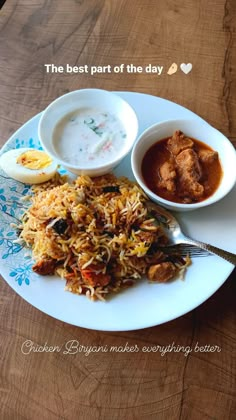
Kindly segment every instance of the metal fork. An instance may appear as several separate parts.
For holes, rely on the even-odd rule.
[[[193,239],[184,234],[178,222],[174,216],[170,212],[154,203],[151,201],[147,201],[146,205],[150,213],[152,213],[154,216],[163,227],[169,239],[168,248],[182,244],[182,246],[190,245],[195,246],[201,249],[209,252],[222,258],[235,265],[236,265],[236,254],[226,251],[212,245],[201,242]]]
[[[208,251],[204,249],[202,249],[194,245],[182,244],[175,244],[177,245],[172,245],[161,247],[160,248],[163,252],[167,252],[170,255],[176,255],[174,254],[185,256],[183,257],[189,256],[193,258],[204,257],[208,257],[213,255]]]

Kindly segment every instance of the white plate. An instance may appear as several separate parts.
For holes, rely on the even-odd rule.
[[[143,280],[133,287],[115,295],[107,302],[91,302],[86,297],[75,295],[64,291],[64,281],[55,276],[42,277],[31,271],[32,261],[25,256],[25,250],[13,243],[16,233],[9,223],[14,222],[14,217],[19,217],[21,211],[19,198],[28,192],[29,187],[8,178],[0,171],[0,207],[1,211],[0,226],[0,267],[1,273],[11,287],[28,302],[42,311],[62,321],[78,326],[97,330],[116,331],[123,331],[144,328],[164,323],[180,316],[195,308],[211,296],[224,282],[233,270],[233,265],[215,256],[194,258],[192,266],[188,270],[184,281],[180,279],[168,284],[151,284]],[[194,212],[178,214],[183,226],[188,233],[196,238],[236,253],[236,230],[235,213],[236,191],[235,187],[225,199],[216,204]],[[119,95],[128,101],[138,114],[141,132],[150,125],[156,122],[168,119],[185,118],[200,118],[190,111],[176,104],[160,98],[138,93],[120,92]],[[2,150],[4,152],[12,148],[26,146],[39,147],[37,128],[40,115],[37,115],[23,126],[11,137]],[[130,164],[130,155],[115,170],[116,175],[125,175],[133,179]]]

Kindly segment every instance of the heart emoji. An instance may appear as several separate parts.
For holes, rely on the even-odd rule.
[[[187,64],[183,63],[180,65],[181,70],[186,74],[189,74],[187,73],[191,72],[192,68],[192,64],[190,63]]]
[[[177,72],[178,67],[176,63],[173,63],[170,67],[167,72],[168,75],[171,75]]]

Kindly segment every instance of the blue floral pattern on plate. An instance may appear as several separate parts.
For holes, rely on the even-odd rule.
[[[0,259],[4,261],[4,265],[8,270],[8,275],[17,282],[19,286],[24,285],[30,285],[30,280],[32,277],[32,272],[31,270],[33,262],[26,253],[27,250],[21,242],[17,242],[18,236],[17,226],[20,222],[21,217],[27,207],[22,200],[22,197],[29,195],[31,192],[31,186],[20,182],[18,182],[9,177],[0,169]],[[27,140],[17,138],[13,141],[8,142],[1,152],[1,154],[11,149],[25,147],[36,148],[41,150],[42,148],[38,140],[31,138]]]
[[[16,267],[10,271],[9,276],[15,279],[15,281],[21,286],[23,282],[24,283],[27,285],[31,284],[30,283],[30,278],[32,270],[32,262],[30,261],[31,262],[26,262],[20,266]]]
[[[20,223],[21,217],[26,209],[26,206],[22,200],[22,197],[27,196],[31,194],[31,186],[17,181],[9,177],[0,169],[0,260],[4,261],[4,266],[7,271],[8,276],[16,281],[19,286],[26,285],[30,285],[31,279],[38,277],[32,272],[31,268],[33,263],[31,259],[30,263],[28,254],[30,251],[26,249],[22,243],[17,242],[18,236],[17,226],[16,225]],[[0,153],[1,154],[13,149],[18,149],[24,147],[35,148],[41,150],[43,149],[38,139],[31,138],[25,139],[17,137],[9,140],[3,148]],[[67,171],[60,167],[59,172],[64,175]]]

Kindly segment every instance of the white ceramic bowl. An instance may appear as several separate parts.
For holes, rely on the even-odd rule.
[[[80,175],[98,176],[109,172],[120,163],[120,162],[130,151],[136,139],[138,131],[138,119],[132,107],[127,102],[117,95],[107,91],[98,89],[82,89],[65,94],[54,101],[45,109],[39,122],[38,133],[40,141],[44,149],[49,155],[66,169],[71,172]],[[121,123],[126,133],[126,141],[125,145],[116,156],[112,160],[108,160],[103,164],[96,164],[96,160],[92,161],[89,165],[80,166],[68,163],[68,161],[63,160],[63,156],[59,156],[55,150],[53,144],[53,133],[56,125],[63,117],[72,112],[81,108],[94,108],[103,112],[107,112],[115,116]]]
[[[149,197],[155,202],[169,209],[176,211],[186,211],[195,210],[212,204],[218,201],[228,194],[235,184],[236,180],[236,152],[230,141],[220,132],[207,123],[202,120],[194,119],[188,119],[184,120],[170,120],[155,124],[144,131],[137,140],[133,148],[131,159],[132,170],[137,181]],[[172,136],[175,130],[180,130],[186,135],[201,141],[205,143],[218,152],[223,172],[223,176],[220,184],[215,193],[208,198],[198,203],[188,204],[174,203],[159,196],[148,188],[143,177],[141,169],[142,161],[145,154],[151,146],[162,139]]]

